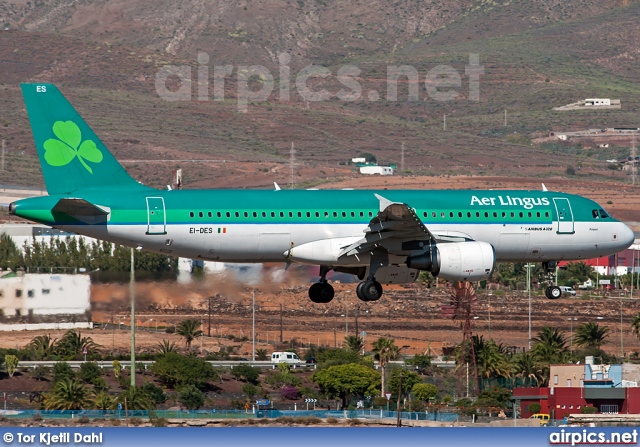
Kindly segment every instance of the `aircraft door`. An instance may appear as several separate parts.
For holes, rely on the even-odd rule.
[[[565,198],[554,198],[553,200],[557,213],[558,221],[557,234],[575,234],[574,224],[574,220],[572,211],[569,199]]]
[[[148,228],[146,234],[151,235],[155,235],[166,234],[166,216],[164,200],[162,197],[146,197],[147,204],[148,218]]]

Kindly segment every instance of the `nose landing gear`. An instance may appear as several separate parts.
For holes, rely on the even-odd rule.
[[[542,264],[547,277],[546,279],[548,284],[545,290],[545,296],[549,299],[559,299],[562,295],[562,290],[556,285],[554,285],[556,279],[556,275],[557,261],[549,261]]]

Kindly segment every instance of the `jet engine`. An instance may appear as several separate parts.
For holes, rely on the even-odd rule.
[[[486,242],[471,241],[467,242],[458,242],[431,244],[430,250],[422,254],[408,257],[406,263],[408,267],[431,272],[434,276],[453,281],[476,281],[488,279],[494,269],[496,260],[495,251],[492,245]]]

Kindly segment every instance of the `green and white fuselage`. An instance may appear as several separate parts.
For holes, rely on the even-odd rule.
[[[380,283],[411,282],[422,269],[452,280],[475,280],[488,278],[498,261],[541,261],[578,260],[613,254],[628,247],[633,241],[633,234],[627,226],[611,217],[595,202],[579,196],[547,191],[328,190],[156,190],[140,184],[131,178],[58,90],[52,84],[23,84],[23,92],[49,195],[11,203],[10,212],[27,219],[79,234],[173,256],[224,262],[281,262],[320,265],[322,280],[309,294],[314,302],[327,302],[334,295],[323,279],[329,270],[345,271],[368,279],[358,286],[358,296],[365,300],[376,300],[382,292]]]
[[[488,242],[494,247],[497,261],[540,261],[585,259],[613,254],[627,247],[633,235],[626,225],[608,216],[597,203],[583,197],[547,191],[427,191],[405,190],[381,191],[328,190],[276,191],[234,190],[182,190],[164,191],[143,188],[133,193],[114,194],[108,191],[91,191],[73,195],[108,211],[106,218],[99,224],[81,222],[67,215],[56,215],[51,211],[59,200],[70,196],[48,196],[29,199],[15,203],[15,212],[24,218],[54,226],[71,232],[180,257],[228,262],[286,262],[290,248],[321,240],[340,239],[358,241],[379,209],[379,203],[374,194],[379,194],[392,201],[409,204],[432,233],[445,239],[458,241],[471,240]],[[358,265],[357,260],[350,260],[349,265]]]

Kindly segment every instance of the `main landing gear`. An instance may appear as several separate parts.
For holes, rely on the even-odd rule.
[[[310,298],[312,302],[317,303],[329,303],[334,297],[334,290],[332,286],[327,282],[326,277],[327,273],[331,270],[329,268],[322,266],[320,268],[320,275],[321,277],[318,283],[314,283],[309,289],[308,293]]]
[[[320,303],[325,304],[331,302],[335,293],[333,287],[327,282],[326,275],[332,269],[321,265],[320,270],[320,280],[309,288],[308,292],[310,300],[314,303]],[[381,284],[372,277],[371,277],[359,283],[356,289],[356,293],[359,299],[366,302],[375,301],[379,300],[383,294],[383,289]],[[362,272],[361,280],[364,276],[364,272]]]
[[[557,261],[549,261],[542,264],[545,271],[547,278],[546,278],[548,285],[545,290],[545,296],[549,299],[559,299],[562,295],[562,291],[559,286],[553,285],[556,276],[555,274],[557,266]]]
[[[368,279],[359,283],[356,289],[356,293],[359,299],[366,302],[371,301],[375,301],[379,300],[383,293],[383,288],[379,282],[372,278],[373,279]]]

